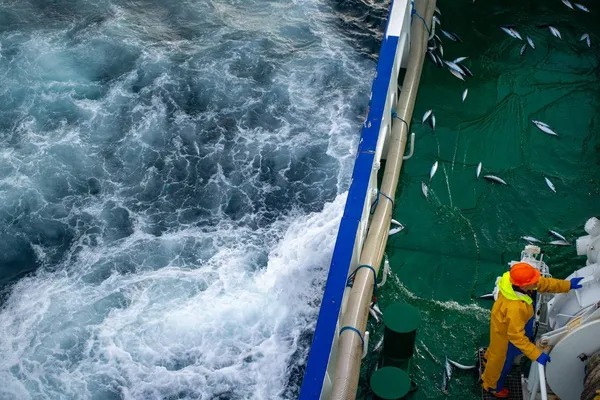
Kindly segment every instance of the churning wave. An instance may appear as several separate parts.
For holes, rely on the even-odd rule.
[[[3,3],[0,30],[0,278],[4,288],[0,316],[0,398],[137,399],[270,399],[295,397],[314,324],[349,180],[375,62],[339,27],[341,11],[322,1],[139,1],[25,0]]]

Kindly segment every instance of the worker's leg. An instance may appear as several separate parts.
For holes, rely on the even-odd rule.
[[[507,350],[506,359],[499,379],[497,385],[497,390],[501,390],[504,386],[504,382],[505,378],[509,375],[513,365],[515,357],[523,353],[511,343],[509,341]],[[531,318],[527,323],[525,327],[526,334],[531,340],[533,337],[533,330],[534,318]]]
[[[504,382],[505,378],[509,375],[512,368],[515,357],[523,353],[509,341],[506,357],[502,371],[498,380],[496,388],[498,391],[504,388]]]
[[[485,390],[495,390],[504,365],[507,352],[508,341],[504,338],[496,335],[491,335],[490,345],[486,353],[486,358],[487,360],[484,371],[481,377],[482,381],[482,385]]]

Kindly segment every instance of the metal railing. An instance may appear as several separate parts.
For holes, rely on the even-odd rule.
[[[371,220],[371,210],[374,202],[387,203],[384,197],[395,193],[381,194],[377,185],[377,175],[383,158],[388,152],[394,129],[396,136],[392,139],[403,143],[395,143],[397,150],[401,149],[399,159],[392,162],[401,164],[403,158],[409,159],[414,150],[414,134],[411,138],[411,149],[407,156],[403,156],[408,134],[408,126],[399,128],[404,122],[392,117],[392,111],[398,106],[398,77],[401,67],[407,67],[411,40],[411,17],[414,3],[408,0],[393,0],[371,92],[368,115],[364,123],[345,209],[340,225],[314,336],[300,393],[300,400],[330,399],[334,383],[334,378],[339,371],[339,356],[340,332],[343,327],[342,320],[349,306],[348,300],[352,289],[346,286],[347,277],[358,268]],[[366,335],[360,339],[356,354],[359,363],[366,350]],[[401,107],[405,113],[412,110],[416,88],[406,88],[410,92],[413,99],[410,107]],[[364,328],[351,326],[345,335],[364,332]],[[387,229],[380,242],[379,246],[383,248],[387,239]],[[389,204],[385,206],[388,224],[390,211]],[[373,273],[364,269],[364,273],[370,273],[370,285],[373,281]],[[345,399],[354,397],[356,393],[349,393]],[[375,272],[379,269],[378,265],[371,267]],[[402,119],[410,121],[410,115]],[[430,0],[423,0],[418,3],[426,3]],[[349,305],[354,308],[356,304]]]

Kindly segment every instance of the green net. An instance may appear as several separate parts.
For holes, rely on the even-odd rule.
[[[427,57],[422,76],[411,129],[416,135],[415,155],[403,165],[393,217],[405,226],[405,230],[389,238],[386,250],[394,274],[378,293],[382,309],[391,302],[404,301],[420,308],[423,319],[417,335],[417,346],[412,375],[420,387],[413,399],[477,399],[481,392],[476,375],[455,370],[446,395],[440,389],[445,356],[466,364],[474,364],[477,347],[487,345],[490,302],[476,300],[477,296],[492,291],[496,277],[506,270],[508,261],[517,259],[526,242],[520,236],[531,235],[545,242],[556,240],[547,233],[549,229],[559,231],[571,241],[584,234],[583,223],[600,211],[600,119],[597,112],[600,108],[599,52],[600,40],[599,9],[590,4],[591,13],[569,9],[560,1],[505,1],[440,1],[442,29],[459,34],[464,43],[455,43],[442,36],[446,61],[468,55],[466,63],[475,76],[462,83],[445,68],[437,68]],[[542,245],[553,276],[563,278],[584,264],[584,258],[576,256],[575,247]],[[519,55],[524,41],[511,38],[499,28],[512,23],[523,38],[530,37],[536,46]],[[369,398],[365,377],[371,372],[376,355],[370,355],[362,368],[360,398]],[[427,124],[421,124],[421,116],[432,108],[437,122],[435,131]],[[371,344],[378,343],[384,330],[370,320]],[[549,124],[559,137],[541,132],[530,120],[539,120]],[[509,185],[505,186],[482,179],[489,174],[503,178]],[[541,24],[552,24],[562,33],[562,40],[555,37]],[[429,172],[434,161],[440,162],[437,172],[429,184]],[[428,200],[422,194],[421,181],[429,186]],[[579,38],[585,33],[590,35],[591,48]],[[480,161],[483,165],[481,176],[476,179],[476,167]],[[546,185],[545,177],[555,185],[556,194]],[[460,100],[464,89],[469,89],[466,101]]]

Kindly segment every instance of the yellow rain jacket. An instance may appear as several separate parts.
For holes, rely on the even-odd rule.
[[[490,332],[490,343],[485,356],[487,360],[486,366],[482,377],[484,390],[495,389],[505,362],[509,341],[526,355],[530,360],[534,361],[540,356],[541,352],[527,337],[525,333],[525,325],[534,316],[533,302],[530,296],[515,291],[510,282],[510,273],[506,272],[500,279],[498,283],[499,293],[491,311]],[[555,293],[568,292],[570,288],[570,281],[540,277],[537,286],[537,291]]]

